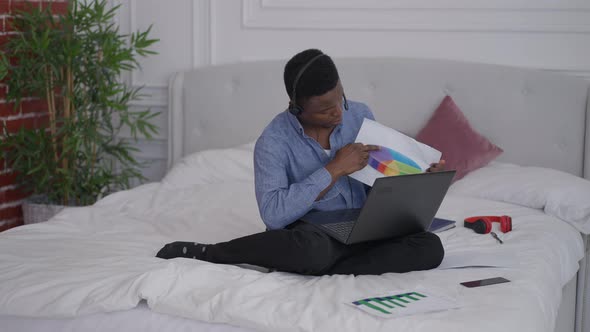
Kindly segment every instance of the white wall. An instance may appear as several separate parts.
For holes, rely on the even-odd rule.
[[[590,79],[590,1],[582,0],[340,0],[111,0],[122,5],[118,17],[122,32],[144,29],[153,24],[153,36],[161,40],[155,49],[160,53],[142,61],[143,70],[134,73],[128,79],[130,85],[145,85],[144,93],[151,95],[134,107],[148,107],[161,114],[157,121],[161,128],[160,134],[155,141],[138,143],[141,150],[139,158],[153,162],[144,174],[153,180],[158,180],[165,173],[167,124],[167,82],[173,72],[206,65],[258,59],[286,59],[301,50],[312,47],[320,48],[331,56],[394,56],[454,59],[528,67],[559,71]]]

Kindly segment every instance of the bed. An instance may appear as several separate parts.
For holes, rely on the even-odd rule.
[[[500,246],[490,237],[482,237],[460,226],[439,234],[447,252],[442,266],[435,270],[377,276],[335,276],[313,277],[266,271],[255,267],[211,264],[189,259],[160,260],[152,256],[165,243],[180,239],[211,243],[264,230],[253,194],[252,154],[254,140],[271,118],[287,106],[281,77],[284,61],[265,61],[208,67],[177,74],[171,79],[169,101],[169,172],[162,180],[108,196],[91,207],[67,209],[48,222],[16,228],[0,234],[0,331],[31,331],[263,331],[406,330],[419,331],[585,331],[587,235],[590,231],[589,184],[580,177],[590,178],[590,140],[588,119],[589,81],[547,72],[491,65],[438,60],[383,58],[336,58],[348,99],[367,102],[380,122],[415,136],[444,96],[453,96],[474,127],[505,151],[496,161],[453,184],[437,216],[459,220],[474,214],[512,214],[515,231],[504,235],[505,245]],[[350,299],[404,289],[426,289],[461,303],[461,308],[394,319],[377,318],[344,304]],[[458,282],[500,275],[513,281],[502,286],[466,290]],[[447,268],[453,260],[463,260],[469,267]]]

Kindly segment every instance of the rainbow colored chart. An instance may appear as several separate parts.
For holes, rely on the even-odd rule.
[[[390,176],[410,174],[422,173],[422,169],[411,159],[404,155],[392,149],[381,146],[378,151],[370,151],[369,156],[368,165],[385,175]]]

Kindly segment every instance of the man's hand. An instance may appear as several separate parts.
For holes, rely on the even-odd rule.
[[[365,145],[361,143],[351,143],[338,150],[333,160],[326,165],[326,169],[331,173],[333,179],[337,179],[339,177],[353,173],[363,168],[367,165],[370,151],[374,151],[379,150],[379,147],[375,145]]]
[[[436,172],[443,171],[446,169],[445,160],[440,159],[439,163],[432,163],[428,169],[427,168],[426,172]]]

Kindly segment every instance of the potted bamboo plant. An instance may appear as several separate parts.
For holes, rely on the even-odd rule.
[[[17,114],[23,101],[36,98],[44,102],[49,116],[45,124],[36,128],[24,127],[11,132],[5,128],[0,144],[7,164],[17,174],[17,185],[32,198],[22,206],[26,223],[44,220],[64,206],[82,206],[92,204],[102,196],[118,190],[129,188],[133,179],[142,179],[141,165],[132,154],[137,150],[132,143],[139,138],[150,139],[158,130],[151,122],[156,114],[146,110],[130,110],[129,103],[140,98],[140,88],[126,86],[121,80],[121,74],[139,68],[138,57],[155,53],[149,49],[157,40],[149,38],[151,28],[127,35],[120,33],[113,19],[119,6],[109,8],[105,0],[88,1],[70,1],[66,14],[54,16],[49,8],[31,8],[16,15],[14,25],[19,34],[10,39],[2,48],[0,54],[0,79],[4,80],[8,88],[6,100],[14,103],[14,110]],[[119,134],[123,127],[129,128],[133,138],[122,138]]]

